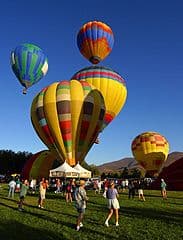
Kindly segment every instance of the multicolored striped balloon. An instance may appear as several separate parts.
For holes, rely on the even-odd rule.
[[[26,89],[28,88],[39,81],[43,76],[45,76],[48,70],[48,62],[47,58],[43,52],[42,49],[35,45],[27,43],[25,43],[16,47],[14,51],[11,54],[11,63],[13,71],[21,84],[25,87],[25,89],[23,93],[26,93]]]
[[[156,132],[146,132],[137,136],[133,141],[131,146],[132,152],[134,156],[137,161],[147,172],[148,173],[153,176],[156,174],[158,174],[164,161],[166,161],[169,150],[169,144],[165,137]]]
[[[123,107],[125,103],[127,96],[127,90],[126,85],[124,80],[118,73],[111,69],[106,67],[98,66],[92,66],[90,67],[84,68],[74,74],[75,75],[71,78],[81,81],[86,81],[91,84],[102,93],[103,96],[105,101],[106,112],[104,121],[103,125],[103,129],[117,116]]]
[[[104,23],[96,21],[92,21],[83,25],[79,32],[78,31],[77,40],[77,44],[80,51],[83,56],[88,59],[91,63],[96,64],[97,64],[109,55],[113,47],[114,42],[114,38],[113,33],[110,27]]]
[[[24,166],[22,171],[21,176],[24,179],[29,179],[27,180],[34,179],[40,179],[43,177],[48,178],[49,176],[49,172],[52,168],[53,164],[56,159],[56,158],[50,151],[46,150],[42,151],[41,151],[35,154],[29,159],[26,162]]]
[[[65,161],[72,166],[83,161],[86,155],[93,144],[101,129],[105,113],[105,107],[103,98],[101,94],[98,90],[92,88],[88,82],[80,82],[76,80],[72,80],[70,81],[63,81],[51,84],[51,85],[41,91],[33,100],[31,111],[31,117],[32,123],[41,140],[47,145],[51,152],[56,153],[61,161]]]

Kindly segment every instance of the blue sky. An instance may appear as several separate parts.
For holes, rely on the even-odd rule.
[[[1,2],[0,11],[0,86],[1,90],[0,99],[0,149],[10,149],[14,151],[28,151],[34,153],[47,148],[37,136],[30,121],[30,106],[35,95],[44,87],[54,82],[69,79],[74,73],[90,64],[80,53],[76,44],[76,36],[78,31],[83,24],[92,20],[103,21],[111,27],[114,33],[115,41],[112,53],[100,64],[118,71],[125,78],[128,91],[128,96],[125,106],[118,116],[104,131],[100,137],[100,144],[93,146],[86,158],[87,163],[97,165],[127,157],[131,157],[131,143],[135,136],[146,131],[157,131],[166,137],[170,145],[170,152],[183,150],[183,64],[183,33],[182,29],[183,21],[183,2],[178,0],[170,1],[149,1],[141,0],[131,1],[115,0],[111,1],[101,0],[86,1],[82,0],[62,1],[57,0],[31,1],[16,0]],[[38,83],[31,88],[26,96],[22,94],[22,87],[12,72],[10,64],[10,52],[18,45],[25,42],[33,43],[41,47],[48,56],[49,64],[48,74]]]

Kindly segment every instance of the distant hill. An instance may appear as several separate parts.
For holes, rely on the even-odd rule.
[[[96,167],[99,169],[100,173],[118,172],[124,169],[125,167],[129,169],[129,170],[135,168],[141,168],[142,170],[142,167],[138,164],[134,158],[128,158],[128,157],[120,160],[114,161],[107,163],[102,164],[102,165]],[[181,158],[183,158],[183,152],[173,152],[169,154],[167,159],[162,168],[167,167],[177,160]]]
[[[171,164],[177,160],[181,158],[183,158],[183,152],[173,152],[169,154],[167,159],[163,166],[163,167],[167,167]]]
[[[101,174],[102,173],[117,172],[121,171],[122,170],[127,167],[128,169],[137,168],[142,168],[136,161],[134,158],[123,158],[123,159],[107,163],[101,164],[103,165],[97,166],[97,167]]]

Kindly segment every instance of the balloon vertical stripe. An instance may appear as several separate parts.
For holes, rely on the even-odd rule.
[[[15,49],[11,54],[11,61],[12,69],[18,79],[23,86],[27,88],[39,81],[47,72],[48,69],[47,58],[43,52],[40,48],[32,44],[28,44],[27,43],[17,46]]]
[[[101,94],[98,90],[92,88],[88,82],[82,83],[76,80],[72,80],[70,81],[62,81],[59,83],[54,83],[45,89],[42,90],[33,100],[31,111],[33,125],[40,138],[48,147],[53,153],[57,152],[57,155],[61,161],[67,161],[70,165],[74,165],[78,162],[82,162],[95,140],[92,136],[97,136],[102,126],[105,113],[105,109],[104,100]]]
[[[72,79],[74,79],[78,80],[82,82],[87,82],[91,84],[99,90],[102,94],[104,98],[105,102],[106,112],[104,121],[103,125],[103,129],[117,116],[124,105],[127,97],[127,90],[125,81],[118,73],[113,70],[112,69],[100,66],[92,66],[90,67],[84,68],[79,71],[73,75]]]
[[[80,51],[82,55],[88,59],[88,60],[94,64],[98,63],[102,60],[107,57],[107,56],[111,51],[113,47],[114,41],[114,37],[111,28],[104,23],[95,21],[91,22],[89,22],[83,25],[79,32],[78,31],[77,40],[77,44]]]

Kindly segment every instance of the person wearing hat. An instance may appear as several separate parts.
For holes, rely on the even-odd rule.
[[[75,193],[75,206],[79,214],[77,219],[76,226],[76,230],[79,231],[82,226],[83,228],[83,224],[82,222],[84,217],[86,206],[86,202],[88,199],[85,188],[85,182],[84,180],[80,180],[79,185],[79,186],[80,187],[76,188]]]
[[[116,226],[120,226],[119,225],[118,221],[119,217],[118,211],[120,207],[119,204],[119,202],[117,198],[119,197],[117,190],[115,187],[114,182],[111,182],[109,185],[109,187],[106,193],[106,196],[108,200],[108,204],[109,212],[106,220],[105,223],[106,226],[109,227],[109,221],[113,214],[113,212],[115,213],[116,225]]]
[[[161,179],[161,193],[164,200],[168,199],[167,198],[166,186],[167,186],[164,180],[165,179]]]

